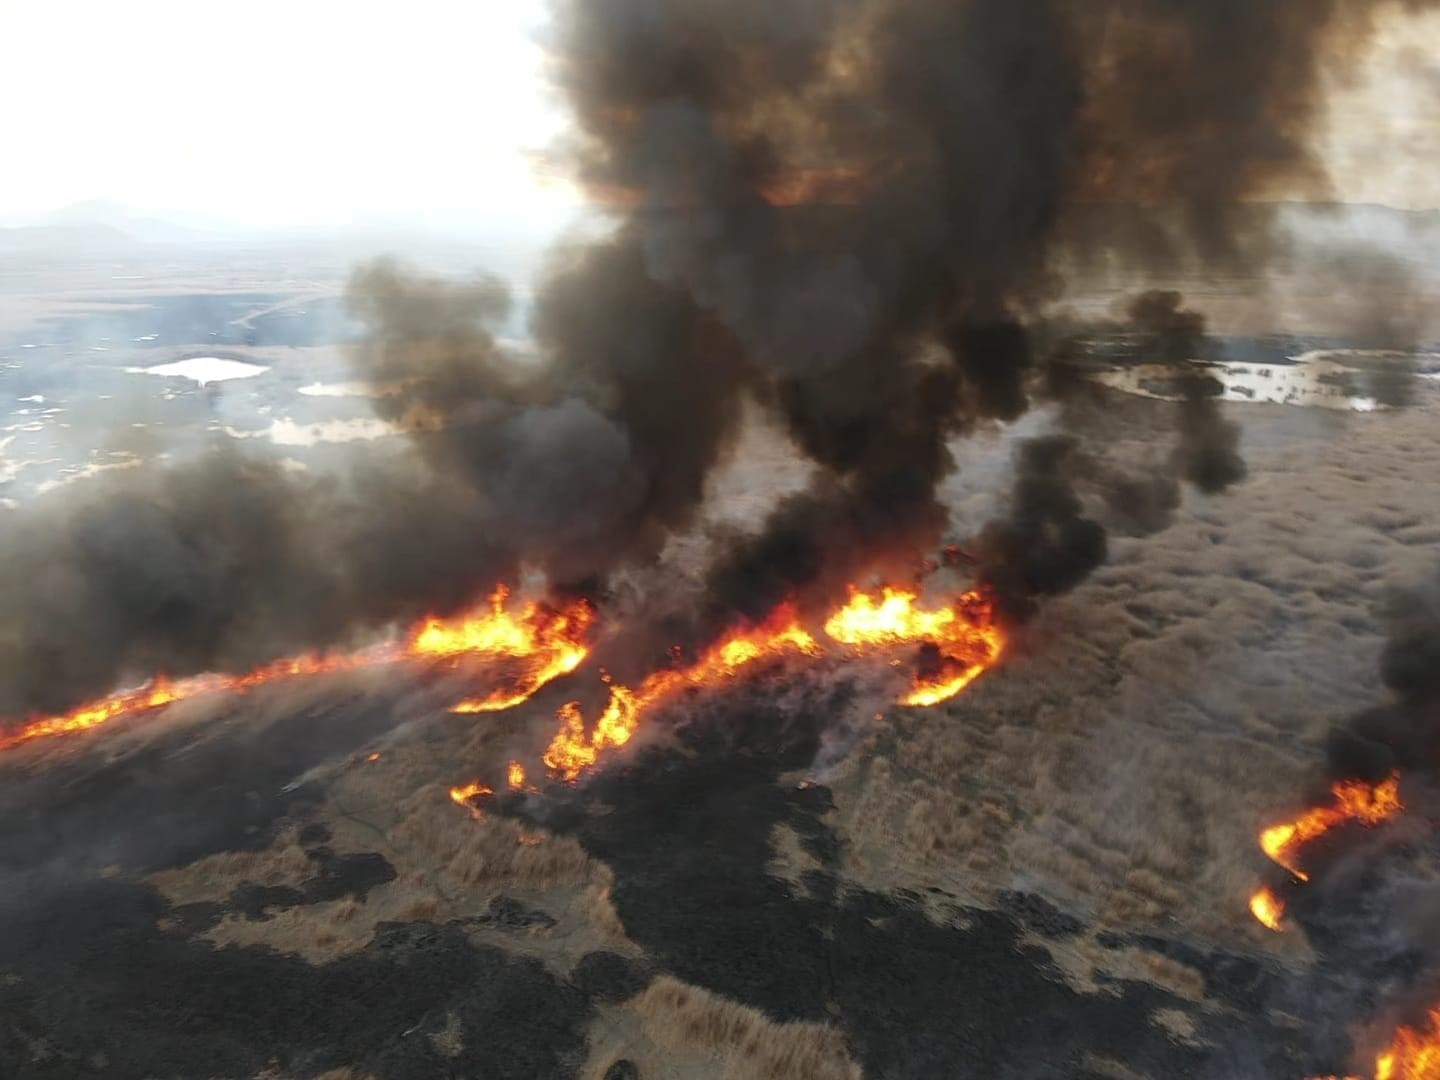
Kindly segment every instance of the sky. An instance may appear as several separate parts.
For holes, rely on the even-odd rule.
[[[374,4],[363,0],[255,0],[225,5],[187,0],[0,0],[0,94],[7,103],[5,168],[0,171],[0,217],[35,214],[81,200],[106,199],[146,212],[211,216],[248,226],[323,225],[500,207],[530,211],[575,198],[572,192],[537,185],[524,151],[545,146],[563,126],[563,112],[545,89],[542,52],[533,36],[546,11],[542,0],[407,0]]]
[[[255,228],[430,223],[563,213],[578,197],[562,183],[537,181],[529,152],[542,149],[564,128],[564,110],[547,89],[537,30],[545,21],[545,0],[402,0],[251,0],[234,6],[180,0],[0,0],[0,92],[7,103],[5,167],[0,172],[0,224],[35,220],[66,204],[95,199],[118,202],[142,214]],[[1324,148],[1340,199],[1416,208],[1440,207],[1440,15],[1400,20],[1387,30],[1358,82],[1336,90]]]

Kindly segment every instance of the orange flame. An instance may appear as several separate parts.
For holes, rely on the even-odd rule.
[[[1285,908],[1283,903],[1269,887],[1263,887],[1252,896],[1250,902],[1250,909],[1255,918],[1270,930],[1278,932],[1282,930],[1282,920]]]
[[[483,816],[478,808],[471,800],[486,799],[494,795],[494,789],[478,781],[473,781],[466,784],[450,788],[448,793],[451,800],[468,811],[475,820],[480,820]]]
[[[485,698],[461,702],[456,711],[481,712],[506,708],[525,700],[551,680],[578,667],[589,651],[586,641],[595,618],[594,608],[580,600],[557,611],[532,601],[515,615],[506,610],[507,588],[498,587],[483,607],[449,620],[429,618],[417,625],[402,643],[385,644],[350,654],[310,654],[278,660],[239,676],[208,674],[176,681],[159,676],[141,688],[117,693],[60,715],[35,717],[0,737],[0,752],[43,737],[72,735],[98,727],[121,716],[157,709],[201,694],[223,691],[243,693],[262,685],[284,679],[341,672],[403,660],[473,657],[485,660],[525,660],[524,670],[508,685]]]
[[[852,589],[851,600],[825,622],[825,633],[836,641],[853,648],[927,643],[938,650],[938,662],[927,665],[915,678],[910,692],[900,699],[904,706],[932,706],[956,696],[996,662],[1004,646],[1004,635],[993,620],[993,605],[987,596],[975,590],[965,594],[952,605],[932,610],[917,608],[915,593],[886,586],[878,597]]]
[[[502,585],[491,596],[488,611],[473,612],[453,620],[427,619],[412,636],[408,652],[415,657],[453,657],[465,655],[488,659],[523,659],[533,661],[510,686],[500,688],[485,697],[468,699],[452,707],[452,712],[470,714],[505,710],[523,702],[549,682],[578,668],[589,653],[587,641],[596,613],[586,601],[578,601],[561,610],[552,611],[531,600],[518,615],[511,615],[505,608],[508,592]]]
[[[1302,881],[1309,881],[1308,875],[1299,868],[1298,857],[1302,848],[1337,826],[1353,821],[1372,828],[1404,809],[1398,794],[1399,774],[1393,773],[1376,786],[1357,780],[1336,782],[1332,787],[1335,805],[1310,809],[1293,821],[1282,823],[1264,830],[1259,837],[1260,846],[1271,859],[1288,870]]]
[[[470,800],[480,797],[488,797],[494,795],[494,790],[478,781],[473,781],[466,784],[449,789],[449,797],[457,804],[469,808]]]
[[[793,607],[782,606],[764,622],[753,628],[736,632],[710,649],[694,664],[680,669],[664,669],[649,676],[636,691],[610,681],[610,698],[592,730],[587,733],[578,702],[566,703],[557,714],[562,726],[541,758],[553,776],[570,782],[596,763],[604,750],[625,745],[635,733],[642,712],[657,702],[684,688],[708,685],[733,677],[739,669],[757,660],[793,652],[816,655],[820,650],[813,636],[800,625]]]
[[[117,694],[103,700],[78,707],[70,712],[57,716],[36,718],[18,729],[0,737],[0,750],[9,749],[36,738],[82,732],[101,725],[125,713],[155,709],[179,700],[183,693],[177,693],[175,686],[162,676],[157,678],[147,687]]]
[[[265,684],[285,679],[340,672],[395,659],[392,649],[381,647],[353,654],[324,656],[311,654],[276,661],[242,675],[208,674],[177,680],[160,675],[141,688],[117,693],[56,716],[31,718],[27,723],[0,737],[0,752],[39,738],[76,734],[102,725],[124,715],[153,710],[206,693],[224,692],[243,693]]]
[[[206,692],[242,692],[279,679],[339,672],[401,660],[474,658],[524,662],[518,674],[487,696],[461,701],[452,711],[467,713],[498,711],[520,704],[552,680],[577,669],[587,659],[595,609],[582,599],[557,610],[532,601],[516,612],[507,611],[508,590],[501,586],[477,609],[452,619],[426,618],[404,640],[350,654],[310,655],[278,660],[241,676],[211,674],[173,681],[160,676],[141,688],[114,694],[57,716],[36,717],[0,737],[0,752],[38,738],[80,733],[124,715],[156,709]],[[853,650],[872,650],[910,643],[929,647],[903,705],[934,705],[960,692],[997,660],[1005,642],[987,597],[973,591],[949,606],[931,610],[917,607],[915,593],[887,587],[875,596],[853,590],[849,602],[825,621],[829,638]],[[717,683],[757,659],[792,652],[816,656],[823,650],[787,604],[756,627],[731,634],[690,667],[655,672],[636,690],[612,684],[607,706],[589,732],[576,704],[560,709],[561,728],[544,759],[553,775],[570,780],[595,763],[602,750],[628,743],[645,708],[680,689]]]
[[[521,790],[525,784],[526,772],[522,765],[517,761],[511,760],[507,768],[507,785],[512,790]]]
[[[876,596],[852,589],[849,601],[825,620],[824,631],[830,639],[854,651],[872,651],[903,645],[928,645],[937,655],[914,676],[910,690],[901,698],[901,704],[919,706],[935,705],[956,695],[996,662],[1004,647],[1004,634],[994,622],[990,599],[979,592],[969,592],[950,605],[932,610],[918,607],[916,594],[887,586]],[[570,782],[596,764],[604,750],[625,745],[633,736],[643,711],[681,689],[711,685],[728,679],[755,660],[797,652],[815,657],[824,651],[813,635],[802,626],[794,608],[784,604],[760,625],[732,633],[688,668],[660,670],[647,678],[636,691],[611,682],[609,702],[588,733],[578,703],[572,701],[559,710],[560,729],[542,757],[552,776]]]
[[[1377,1056],[1372,1080],[1435,1080],[1440,1077],[1440,1008],[1434,1008],[1429,1011],[1424,1031],[1404,1026],[1398,1029],[1387,1049]],[[1342,1080],[1338,1077],[1312,1077],[1307,1080]],[[1364,1080],[1357,1076],[1345,1076],[1343,1080]]]
[[[1408,1027],[1399,1028],[1388,1049],[1376,1058],[1375,1080],[1434,1080],[1440,1076],[1440,1008],[1430,1009],[1424,1031]]]

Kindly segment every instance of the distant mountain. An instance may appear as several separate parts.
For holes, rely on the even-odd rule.
[[[46,214],[43,225],[61,228],[108,228],[123,234],[132,240],[143,243],[167,243],[180,244],[192,242],[204,235],[193,228],[169,220],[138,214],[123,204],[111,200],[93,199],[71,204]]]
[[[126,232],[113,226],[101,224],[75,224],[71,225],[41,225],[0,228],[0,254],[45,254],[118,250],[135,244],[134,238]]]

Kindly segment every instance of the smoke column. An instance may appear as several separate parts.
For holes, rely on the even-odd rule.
[[[947,442],[980,422],[1020,416],[1048,357],[1037,354],[1036,317],[1061,286],[1055,269],[1076,242],[1127,266],[1160,268],[1179,255],[1259,270],[1272,250],[1267,214],[1239,203],[1276,193],[1324,194],[1325,175],[1306,141],[1321,110],[1320,73],[1359,56],[1377,15],[1425,6],[1418,0],[1008,0],[556,0],[553,77],[575,112],[574,138],[562,151],[575,176],[613,212],[614,230],[599,242],[555,253],[534,317],[538,362],[508,358],[491,333],[508,302],[499,284],[427,281],[384,263],[357,272],[350,301],[370,329],[357,368],[406,387],[377,408],[410,433],[411,452],[394,459],[361,459],[338,481],[303,481],[231,454],[46,500],[8,515],[0,542],[0,715],[54,707],[106,690],[127,675],[232,667],[305,646],[321,646],[418,611],[454,609],[523,566],[544,570],[553,586],[592,588],[620,567],[646,567],[668,537],[695,524],[709,473],[732,447],[747,399],[772,412],[818,469],[815,485],[780,505],[762,531],[717,550],[696,637],[788,596],[812,604],[860,574],[915,562],[941,540],[948,520],[935,488],[955,466]],[[1104,556],[1104,538],[1068,499],[1063,475],[1075,459],[1058,445],[1025,452],[1010,521],[991,529],[989,574],[1023,611],[1031,595],[1071,586]],[[1210,491],[1243,472],[1222,423],[1201,404],[1181,414],[1175,472]],[[1043,580],[1026,567],[1053,554],[1057,530],[1070,562]]]

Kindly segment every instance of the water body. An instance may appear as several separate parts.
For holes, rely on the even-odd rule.
[[[309,447],[324,443],[342,443],[373,440],[399,434],[401,430],[373,416],[302,423],[287,417],[275,420],[266,428],[256,431],[246,431],[230,427],[223,429],[234,439],[264,438],[278,446],[297,447]]]
[[[1201,369],[1221,384],[1220,398],[1225,401],[1303,406],[1363,413],[1404,403],[1406,392],[1416,373],[1429,377],[1440,370],[1440,354],[1412,354],[1381,350],[1314,349],[1295,356],[1282,356],[1260,362],[1223,359],[1193,361],[1188,365],[1136,364],[1099,372],[1092,376],[1097,382],[1132,394],[1176,402],[1184,397],[1180,384]]]
[[[268,371],[268,367],[220,357],[195,357],[171,363],[145,368],[127,368],[127,372],[170,377],[180,377],[192,380],[203,387],[211,383],[253,377]]]

